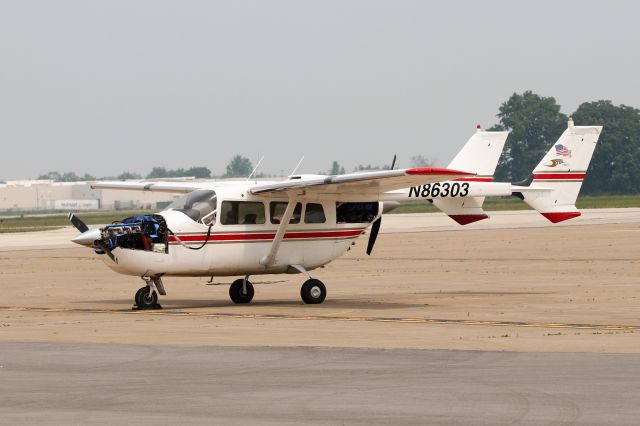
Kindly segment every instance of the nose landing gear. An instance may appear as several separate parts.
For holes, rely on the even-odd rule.
[[[162,309],[161,305],[158,302],[158,294],[167,295],[160,276],[156,276],[152,277],[141,277],[146,283],[146,285],[138,290],[135,295],[135,303],[132,309],[135,310],[143,310]]]

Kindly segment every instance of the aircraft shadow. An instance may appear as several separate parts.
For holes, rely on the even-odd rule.
[[[160,299],[160,303],[164,310],[179,310],[217,308],[220,309],[246,307],[264,307],[315,308],[349,310],[351,309],[364,310],[380,310],[418,308],[425,308],[432,305],[411,303],[385,302],[355,299],[329,299],[319,305],[307,305],[298,300],[255,300],[247,305],[238,305],[228,300],[183,299],[165,300]],[[111,299],[113,300],[83,301],[77,303],[105,304],[106,305],[120,305],[130,307],[134,302],[130,299]],[[128,310],[124,307],[113,310]],[[266,312],[258,312],[263,314]]]

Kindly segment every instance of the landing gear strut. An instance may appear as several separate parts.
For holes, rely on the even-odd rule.
[[[166,295],[160,276],[155,276],[153,277],[143,277],[143,280],[148,284],[138,290],[135,295],[135,306],[131,309],[138,310],[161,309],[161,305],[158,302],[158,294]]]
[[[231,285],[229,289],[229,293],[231,300],[235,303],[240,304],[244,304],[249,303],[253,299],[254,293],[254,288],[252,284],[248,281],[248,275],[243,279],[239,279],[234,281]]]

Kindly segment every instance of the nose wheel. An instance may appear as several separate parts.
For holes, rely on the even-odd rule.
[[[143,277],[143,280],[148,284],[140,289],[136,292],[134,299],[135,303],[133,307],[134,310],[141,310],[162,309],[158,301],[158,294],[166,295],[160,276],[156,276],[154,277]]]
[[[160,309],[160,305],[158,303],[158,297],[157,292],[153,291],[148,285],[139,289],[136,293],[135,298],[136,308],[140,310]]]
[[[315,279],[309,279],[305,281],[301,288],[301,297],[305,304],[318,304],[322,303],[325,299],[327,293],[325,285],[319,280]]]
[[[253,298],[254,294],[254,288],[252,284],[251,284],[246,277],[245,279],[238,279],[232,283],[229,289],[229,294],[232,301],[237,304],[245,304],[250,303]]]

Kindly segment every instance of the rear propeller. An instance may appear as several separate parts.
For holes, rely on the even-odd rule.
[[[372,223],[369,239],[367,247],[367,252],[366,250],[367,255],[371,255],[374,246],[381,226],[381,217],[380,217]],[[393,170],[395,166],[397,158],[397,155],[394,155],[390,168],[390,170]]]
[[[368,244],[367,247],[367,252],[366,250],[367,255],[371,255],[371,253],[375,244],[379,231],[381,224],[381,216],[372,223]]]

